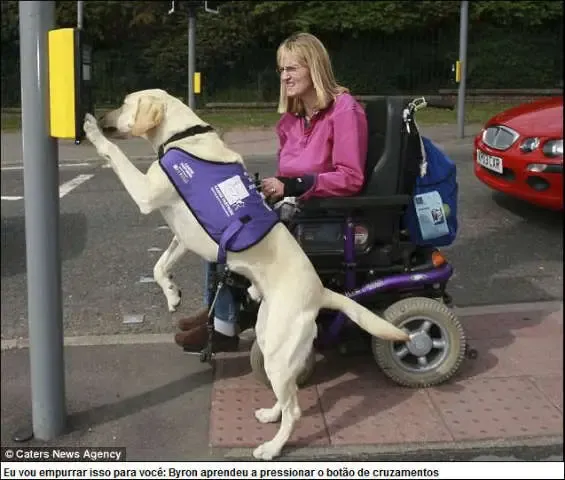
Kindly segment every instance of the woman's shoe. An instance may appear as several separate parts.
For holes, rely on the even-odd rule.
[[[203,350],[207,343],[208,337],[207,325],[205,323],[204,325],[198,326],[188,331],[178,332],[175,336],[175,343],[181,347],[187,352],[199,352]],[[226,336],[214,330],[212,339],[213,353],[224,352],[230,352],[237,351],[239,346],[239,338],[237,335],[233,336]]]
[[[196,314],[185,318],[181,318],[178,322],[178,326],[181,331],[188,331],[200,326],[208,324],[208,310],[202,310]]]

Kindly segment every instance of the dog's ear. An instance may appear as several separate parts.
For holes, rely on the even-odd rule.
[[[163,118],[165,105],[159,100],[151,96],[144,96],[139,99],[136,113],[134,123],[131,129],[131,134],[134,136],[140,136],[146,133],[160,124]]]

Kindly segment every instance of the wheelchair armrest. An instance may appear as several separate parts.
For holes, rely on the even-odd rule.
[[[331,210],[343,212],[359,210],[369,210],[374,208],[391,207],[401,207],[409,204],[411,197],[408,195],[380,196],[369,195],[371,196],[340,197],[322,198],[313,198],[301,203],[300,206],[303,211]]]

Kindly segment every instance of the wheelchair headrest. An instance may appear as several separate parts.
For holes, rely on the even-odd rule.
[[[402,143],[402,128],[404,103],[401,97],[383,97],[365,102],[365,108],[368,126],[368,145],[366,169],[366,180],[365,191],[372,190],[374,194],[386,195],[387,193],[374,187],[372,180],[379,170],[384,169],[385,165],[391,162],[399,163]],[[378,183],[385,184],[392,181],[396,190],[398,170],[392,178],[392,166],[387,165],[389,173],[382,172],[387,178],[382,178]],[[389,194],[396,194],[394,190]]]

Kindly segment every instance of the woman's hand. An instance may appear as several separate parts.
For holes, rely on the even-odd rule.
[[[277,201],[283,198],[284,194],[284,184],[275,177],[270,177],[262,180],[261,184],[262,192],[268,200],[273,201]]]

